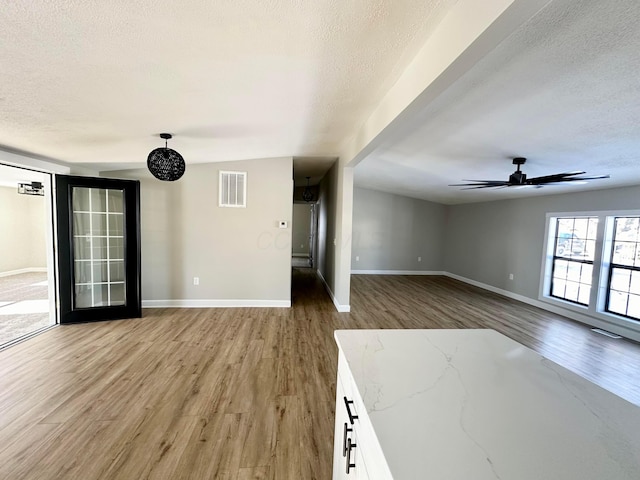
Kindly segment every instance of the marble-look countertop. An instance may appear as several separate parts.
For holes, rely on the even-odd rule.
[[[485,479],[520,480],[601,480],[640,479],[640,408],[588,381],[516,342],[492,330],[340,330],[335,332],[335,339],[347,362],[394,480],[429,479],[481,480]]]

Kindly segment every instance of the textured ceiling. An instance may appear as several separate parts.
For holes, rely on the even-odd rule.
[[[67,162],[93,164],[99,168],[114,169],[141,164],[150,150],[162,144],[157,134],[168,131],[176,136],[170,143],[190,163],[287,156],[312,157],[336,157],[340,145],[363,121],[398,76],[455,0],[267,0],[197,1],[149,0],[97,2],[87,0],[5,2],[0,10],[0,66],[0,146]]]
[[[355,185],[450,204],[590,189],[599,189],[640,183],[640,3],[636,0],[556,0],[495,49],[437,99],[409,118],[404,118],[372,154],[359,164],[355,171]],[[611,179],[594,181],[586,185],[550,186],[539,189],[494,189],[464,191],[446,185],[466,179],[489,179],[506,180],[515,169],[510,161],[515,156],[528,157],[524,170],[529,177],[584,169],[589,174],[611,174]]]
[[[0,66],[0,147],[104,170],[140,167],[150,150],[162,144],[157,134],[167,131],[176,135],[169,145],[182,153],[188,163],[293,156],[297,179],[310,175],[314,183],[332,163],[342,143],[359,128],[456,0],[371,0],[337,1],[257,0],[173,2],[169,1],[103,2],[60,0],[49,2],[7,2],[0,11]],[[555,0],[430,103],[400,118],[380,137],[377,149],[356,168],[356,185],[447,203],[459,203],[640,183],[640,81],[640,3],[636,0]],[[506,179],[514,169],[509,158],[522,155],[529,159],[524,170],[530,177],[580,169],[592,174],[610,173],[612,178],[582,186],[468,191],[446,186],[464,179]]]

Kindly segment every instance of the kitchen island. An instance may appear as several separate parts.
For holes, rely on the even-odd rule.
[[[443,479],[462,480],[506,479],[531,480],[640,479],[640,408],[586,380],[503,335],[491,330],[340,330],[335,332],[339,353],[336,405],[336,430],[334,442],[334,479]]]

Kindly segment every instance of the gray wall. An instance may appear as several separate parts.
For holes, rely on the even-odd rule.
[[[312,204],[304,203],[294,203],[293,208],[292,235],[292,253],[295,255],[299,255],[303,256],[309,254],[309,237],[311,228],[311,212]]]
[[[545,229],[546,214],[552,212],[575,212],[640,209],[640,186],[578,193],[449,206],[446,228],[445,271],[534,299],[538,298]],[[514,276],[514,281],[507,278],[511,272]]]
[[[421,270],[444,271],[537,300],[538,296],[547,213],[640,209],[640,186],[577,193],[448,206],[360,188],[354,190],[352,270]],[[420,265],[414,260],[419,254],[424,258]],[[509,274],[514,274],[514,279],[509,281]],[[354,261],[357,255],[361,261]]]
[[[553,195],[470,204],[446,206],[369,190],[355,189],[354,196],[352,270],[356,272],[369,270],[432,271],[443,271],[486,286],[514,294],[550,310],[637,340],[639,332],[627,324],[565,308],[559,305],[543,305],[539,300],[539,295],[547,217],[548,213],[574,213],[640,210],[640,186],[567,194]],[[424,266],[418,268],[411,258],[423,251]],[[360,256],[360,262],[355,261],[355,256]]]
[[[17,193],[17,188],[0,187],[0,273],[27,268],[47,268],[46,232],[47,222],[45,197],[37,196],[21,195]]]
[[[353,238],[351,264],[353,270],[443,271],[444,266],[444,242],[446,206],[436,203],[360,188],[354,188]]]
[[[141,180],[142,288],[143,300],[250,300],[291,301],[291,231],[293,186],[292,175],[292,157],[206,164],[188,165],[185,175],[177,182],[162,182],[152,177],[145,169],[112,172],[102,175],[117,178],[134,178]],[[247,208],[218,208],[218,170],[247,171]],[[279,220],[289,221],[289,229],[278,229]],[[198,286],[193,286],[193,279],[196,275],[201,280]]]
[[[335,287],[336,283],[335,274],[335,251],[334,238],[336,238],[336,208],[337,186],[337,178],[339,165],[337,161],[323,178],[320,183],[319,188],[318,215],[318,244],[317,267],[318,271],[326,281],[327,285],[335,295]]]

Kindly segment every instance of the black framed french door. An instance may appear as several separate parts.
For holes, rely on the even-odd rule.
[[[140,189],[139,181],[88,177],[56,175],[57,249],[59,285],[60,323],[71,323],[141,317],[140,209],[139,203]]]

